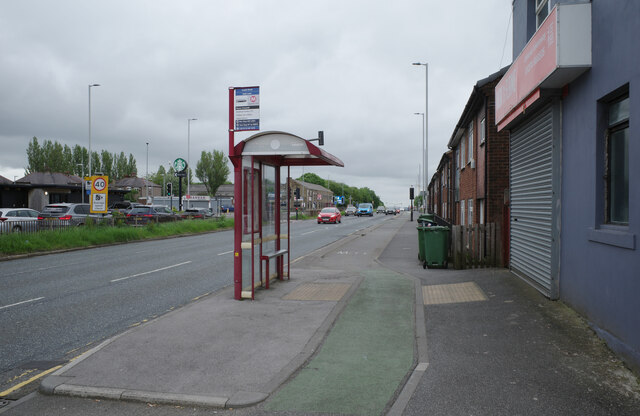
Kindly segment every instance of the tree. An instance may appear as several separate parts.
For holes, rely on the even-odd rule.
[[[297,180],[322,186],[329,189],[336,195],[343,195],[345,198],[345,204],[367,202],[372,203],[376,206],[382,205],[382,202],[375,192],[368,187],[360,188],[352,187],[345,184],[333,181],[327,181],[314,173],[306,173],[297,179]]]
[[[326,181],[316,174],[314,173],[305,173],[299,178],[297,179],[305,182],[310,183],[326,187]]]
[[[25,174],[30,174],[36,172],[40,172],[44,171],[44,164],[42,150],[41,146],[39,145],[37,137],[33,136],[32,141],[28,144],[27,151],[28,166],[25,169]]]
[[[37,137],[33,137],[27,148],[28,165],[25,169],[25,174],[37,172],[57,172],[88,176],[89,154],[86,148],[76,145],[71,148],[58,142],[46,140],[40,146]],[[127,159],[123,151],[118,155],[103,150],[99,153],[93,151],[91,157],[92,174],[99,172],[109,176],[110,181],[117,180],[127,176],[135,175],[137,170],[135,159],[131,153]]]
[[[74,169],[75,174],[79,176],[88,174],[88,153],[87,149],[78,145],[75,145],[72,150],[72,158]]]
[[[137,170],[136,161],[132,154],[130,152],[127,165],[125,173],[125,176],[132,176],[137,175]]]
[[[98,152],[92,151],[91,158],[91,175],[96,175],[97,172],[102,172],[100,156],[99,156]]]
[[[102,170],[103,174],[107,176],[112,179],[115,172],[114,165],[114,156],[106,150],[102,150],[101,155],[101,162]]]
[[[227,164],[227,160],[223,152],[214,149],[213,152],[202,151],[200,160],[198,161],[195,172],[197,177],[205,186],[209,196],[215,196],[215,194],[220,185],[224,184],[230,172],[230,170]]]
[[[116,180],[120,179],[125,177],[128,169],[127,168],[128,164],[127,159],[123,151],[115,157],[114,167]]]

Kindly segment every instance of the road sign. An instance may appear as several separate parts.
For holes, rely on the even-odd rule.
[[[101,193],[96,193],[92,194],[92,212],[106,212],[107,210],[107,197],[105,194]]]
[[[175,171],[177,172],[181,172],[186,170],[188,166],[186,161],[185,160],[181,158],[178,158],[174,160],[173,165]]]
[[[90,178],[91,184],[90,192],[91,192],[89,201],[90,203],[90,213],[107,213],[108,199],[108,176],[93,176]]]
[[[242,131],[259,130],[259,87],[247,87],[243,88],[234,88],[234,129],[237,131]]]
[[[185,171],[181,171],[179,172],[175,172],[174,175],[176,177],[185,177],[187,176],[187,172]]]
[[[92,184],[93,189],[97,192],[102,192],[106,189],[107,185],[106,180],[102,177],[96,177],[93,181],[93,186]]]

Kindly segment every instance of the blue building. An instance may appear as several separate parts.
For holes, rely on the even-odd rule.
[[[632,367],[640,371],[640,254],[637,241],[640,229],[640,76],[640,0],[624,0],[560,1],[556,0],[513,0],[513,56],[517,58],[496,88],[496,123],[499,131],[510,131],[510,270],[552,299],[560,299],[585,316],[599,335]]]

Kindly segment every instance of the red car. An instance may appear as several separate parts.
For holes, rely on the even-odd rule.
[[[317,220],[318,224],[325,223],[341,223],[341,213],[337,208],[333,207],[328,207],[322,209],[318,215]]]

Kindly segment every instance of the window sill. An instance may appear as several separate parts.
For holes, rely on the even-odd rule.
[[[628,249],[635,250],[635,235],[624,230],[626,227],[621,230],[611,228],[588,228],[588,240],[594,242]]]

